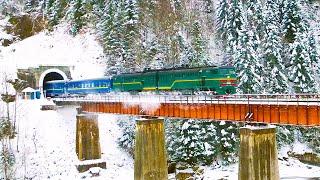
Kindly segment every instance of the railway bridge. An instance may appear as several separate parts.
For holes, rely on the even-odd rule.
[[[190,96],[184,95],[171,96],[161,95],[127,95],[118,93],[111,95],[93,95],[82,97],[55,98],[56,103],[65,104],[74,103],[80,105],[79,115],[77,115],[77,155],[80,160],[88,160],[100,158],[100,152],[99,139],[93,137],[92,132],[96,131],[97,127],[97,118],[92,114],[105,113],[135,115],[139,117],[136,124],[135,165],[135,179],[167,179],[168,174],[166,160],[163,117],[174,118],[220,120],[239,122],[260,123],[260,127],[244,127],[240,129],[239,166],[239,179],[245,180],[250,179],[279,179],[279,174],[276,142],[275,127],[269,126],[271,124],[293,125],[311,127],[320,126],[320,95],[316,94],[274,95],[236,95],[222,96],[194,95]],[[95,165],[99,166],[99,162]]]
[[[56,98],[55,101],[60,102],[72,102],[77,103],[82,107],[83,111],[89,112],[102,113],[125,114],[138,116],[145,115],[160,117],[177,118],[218,120],[250,122],[256,123],[292,125],[307,126],[320,126],[320,95],[314,94],[297,94],[293,95],[240,95],[218,96],[211,96],[205,95],[201,96],[191,95],[176,96],[154,95],[102,95],[81,97],[63,98]]]

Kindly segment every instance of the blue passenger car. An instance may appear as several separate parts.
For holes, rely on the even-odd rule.
[[[61,96],[65,94],[66,94],[66,85],[67,81],[63,80],[56,80],[54,81],[49,81],[45,83],[44,90],[46,91],[44,91],[46,95],[46,97],[56,97]]]
[[[112,83],[111,82],[111,78],[98,78],[100,79],[95,79],[77,80],[72,80],[67,83],[67,91],[68,95],[75,94],[83,94],[81,95],[88,94],[104,93],[108,93],[110,92]]]

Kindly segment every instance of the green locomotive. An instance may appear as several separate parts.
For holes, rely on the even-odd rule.
[[[123,74],[117,75],[113,77],[113,90],[116,91],[128,92],[155,91],[212,91],[216,94],[231,94],[235,93],[237,84],[237,78],[235,72],[234,67],[204,67],[202,68],[174,69],[160,70],[155,70],[136,73],[128,74]]]

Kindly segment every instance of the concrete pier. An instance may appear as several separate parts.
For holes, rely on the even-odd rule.
[[[79,114],[77,115],[76,136],[76,153],[78,157],[79,160],[81,161],[77,167],[80,172],[86,171],[87,170],[92,167],[97,167],[106,168],[106,163],[99,160],[101,157],[101,151],[99,139],[99,134],[98,119],[97,121],[98,115],[92,114]]]
[[[165,143],[164,123],[164,119],[158,119],[150,117],[145,117],[145,118],[137,120],[136,125],[136,134],[135,149],[134,180],[168,180],[168,174],[167,159]]]
[[[239,165],[239,169],[238,180],[279,180],[279,171],[277,154],[276,139],[276,129],[273,127],[245,127],[240,129],[240,144]]]

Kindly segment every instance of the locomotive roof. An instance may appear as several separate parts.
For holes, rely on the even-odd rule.
[[[128,73],[124,73],[117,75],[114,76],[129,75],[140,74],[152,72],[161,72],[172,71],[176,71],[193,70],[198,70],[202,69],[219,68],[223,69],[224,68],[235,68],[232,66],[219,66],[221,67],[215,66],[208,66],[204,67],[199,67],[187,68],[181,67],[177,68],[161,69],[155,69],[147,70],[140,72]]]

